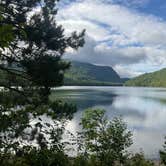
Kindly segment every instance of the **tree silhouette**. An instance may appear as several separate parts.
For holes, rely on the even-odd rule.
[[[42,148],[47,147],[50,142],[52,147],[58,144],[58,149],[59,147],[61,135],[64,127],[62,124],[59,130],[58,120],[66,119],[70,119],[76,110],[75,106],[64,103],[61,101],[51,101],[49,97],[52,87],[62,86],[64,73],[70,66],[70,63],[61,59],[68,47],[70,47],[77,50],[80,47],[84,45],[84,38],[85,30],[79,33],[75,32],[69,35],[65,35],[63,27],[56,23],[55,16],[57,14],[57,10],[56,6],[59,0],[0,0],[0,35],[2,34],[0,41],[0,71],[4,77],[0,81],[0,85],[4,87],[0,93],[0,149],[4,151],[14,150],[17,154],[20,149],[20,145],[28,145],[36,140],[36,143]],[[47,118],[47,122],[43,122],[43,118]]]

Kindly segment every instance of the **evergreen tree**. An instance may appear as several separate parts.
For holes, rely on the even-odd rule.
[[[0,85],[4,87],[0,93],[0,147],[1,151],[6,152],[13,150],[16,154],[20,154],[25,148],[20,149],[24,145],[31,145],[30,150],[32,146],[31,143],[35,141],[41,149],[49,147],[54,148],[61,149],[62,145],[60,142],[64,127],[62,123],[61,125],[57,122],[66,119],[70,119],[76,110],[75,106],[64,103],[61,101],[50,101],[49,96],[51,91],[51,87],[61,86],[63,83],[63,76],[65,71],[70,67],[70,63],[61,59],[68,47],[76,49],[84,45],[84,30],[80,33],[73,32],[70,36],[65,36],[63,27],[56,24],[55,15],[57,14],[57,10],[56,6],[59,0],[0,0],[0,70],[4,75],[4,79],[0,81]],[[44,122],[43,119],[47,119]]]

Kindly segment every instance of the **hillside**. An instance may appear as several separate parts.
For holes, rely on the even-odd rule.
[[[166,87],[166,68],[152,73],[143,74],[143,75],[137,77],[130,80],[125,83],[126,86],[142,86],[157,87]]]
[[[110,67],[106,66],[99,66],[87,63],[85,63],[73,61],[69,70],[66,71],[64,79],[64,84],[67,85],[106,85],[122,85],[127,79],[125,78],[121,79],[117,73]],[[0,84],[3,85],[6,77],[6,74],[2,71],[0,71],[0,78],[1,76]]]
[[[65,73],[65,84],[68,85],[111,85],[122,84],[123,80],[119,76],[111,67],[105,66],[97,66],[92,64],[79,62],[73,61],[70,70]]]

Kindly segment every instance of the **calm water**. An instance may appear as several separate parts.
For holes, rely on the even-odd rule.
[[[129,129],[133,132],[133,141],[134,143],[129,150],[135,153],[136,152],[144,151],[146,157],[151,158],[158,158],[158,152],[162,147],[164,141],[164,137],[166,134],[166,89],[162,88],[144,88],[122,87],[76,87],[63,87],[56,90],[51,96],[58,98],[62,98],[67,101],[77,104],[78,112],[74,115],[74,119],[68,124],[67,128],[74,133],[79,130],[79,123],[82,113],[85,109],[93,107],[103,108],[107,110],[107,116],[111,119],[116,116],[122,116],[124,120],[127,124]]]

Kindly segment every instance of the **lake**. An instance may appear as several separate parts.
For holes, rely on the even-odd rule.
[[[164,142],[164,136],[166,136],[166,88],[151,88],[119,87],[98,87],[92,86],[88,87],[80,86],[66,86],[56,89],[52,94],[52,98],[59,98],[63,99],[68,102],[72,103],[77,104],[78,111],[75,114],[73,120],[67,125],[67,129],[74,133],[79,130],[80,130],[79,125],[80,118],[84,110],[88,108],[102,108],[107,110],[107,115],[109,119],[111,119],[116,116],[122,116],[123,120],[127,123],[129,129],[133,134],[133,144],[129,150],[130,151],[135,153],[138,152],[143,151],[147,158],[156,159],[159,157],[158,151],[161,149]]]

